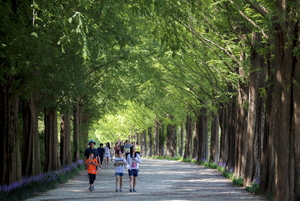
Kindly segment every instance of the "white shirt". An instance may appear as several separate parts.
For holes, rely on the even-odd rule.
[[[136,154],[136,157],[132,156],[134,157],[132,158],[129,153],[127,156],[127,159],[128,169],[132,170],[133,169],[139,169],[139,164],[143,162],[142,161],[141,158],[139,154]]]
[[[121,165],[119,166],[115,166],[115,172],[118,173],[124,173],[124,169],[125,165]],[[125,162],[126,164],[126,162],[125,158],[121,157],[122,158],[117,157],[114,159],[114,163]]]

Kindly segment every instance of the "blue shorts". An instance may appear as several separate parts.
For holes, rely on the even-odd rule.
[[[115,176],[124,176],[124,173],[115,173]]]
[[[138,177],[138,171],[140,170],[136,169],[131,169],[133,170],[128,170],[129,177],[130,176]]]

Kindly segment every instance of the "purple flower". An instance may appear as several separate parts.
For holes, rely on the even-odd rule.
[[[259,185],[260,181],[258,177],[257,176],[254,180],[254,184],[255,183]]]

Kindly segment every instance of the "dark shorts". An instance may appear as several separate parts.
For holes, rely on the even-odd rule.
[[[140,170],[136,169],[131,169],[133,170],[128,170],[129,177],[130,176],[138,177],[138,171]]]
[[[115,173],[115,176],[124,176],[124,173]]]

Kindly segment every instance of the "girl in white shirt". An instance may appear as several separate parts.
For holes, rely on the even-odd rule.
[[[142,161],[140,155],[135,152],[135,147],[133,146],[131,147],[130,148],[130,154],[127,155],[128,172],[130,179],[129,184],[130,182],[130,192],[136,192],[135,186],[136,188],[136,182],[138,175],[139,165]]]
[[[116,156],[114,160],[115,171],[116,183],[116,192],[122,192],[122,184],[124,173],[124,168],[126,164],[126,161],[124,157],[123,159],[123,155],[121,151],[122,150],[116,150]],[[120,187],[118,190],[118,181],[120,181],[119,184],[120,182]]]

